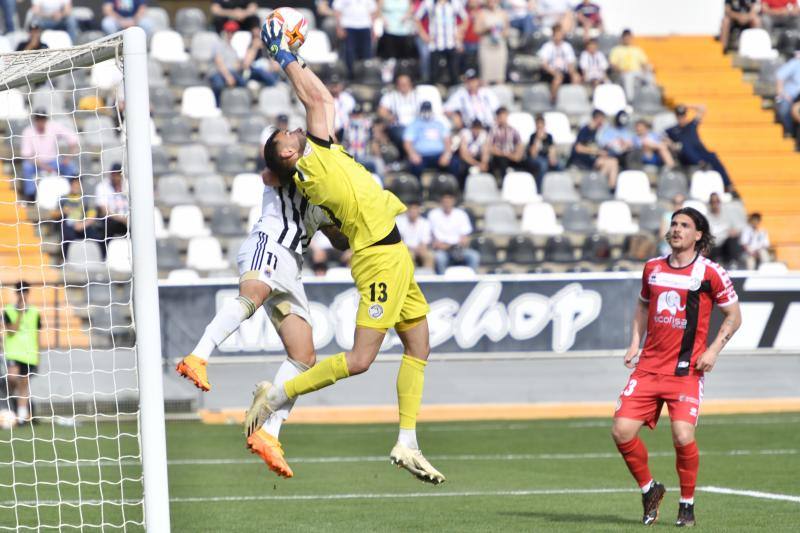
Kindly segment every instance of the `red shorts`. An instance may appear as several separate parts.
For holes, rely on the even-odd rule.
[[[703,377],[695,375],[681,376],[658,374],[637,369],[631,375],[625,388],[621,393],[618,400],[615,417],[628,418],[642,421],[652,429],[656,427],[664,402],[668,407],[670,419],[685,421],[697,426],[698,415],[703,395]]]

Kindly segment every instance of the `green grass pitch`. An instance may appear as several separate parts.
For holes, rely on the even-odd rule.
[[[246,450],[239,426],[209,426],[194,422],[172,422],[167,425],[172,531],[186,532],[341,531],[640,531],[640,496],[609,436],[609,420],[499,421],[421,424],[417,431],[425,454],[449,479],[443,486],[426,486],[388,463],[388,453],[396,436],[395,425],[286,425],[281,436],[296,478],[280,480]],[[47,425],[37,425],[33,442],[30,429],[15,431],[13,451],[17,466],[10,468],[8,432],[0,432],[0,526],[63,524],[126,525],[129,532],[141,529],[132,522],[141,521],[141,470],[134,459],[98,464],[97,458],[136,454],[135,425],[90,424],[55,430],[58,440],[54,445]],[[705,531],[794,531],[800,518],[800,413],[703,417],[697,436],[702,455],[698,486],[790,496],[789,501],[700,490],[695,497],[698,527]],[[653,432],[642,432],[651,454],[651,471],[669,488],[656,528],[672,528],[677,510],[677,481],[668,423]],[[36,452],[37,462],[58,458],[84,461],[81,466],[26,466]],[[53,503],[49,505],[9,506],[12,501]]]

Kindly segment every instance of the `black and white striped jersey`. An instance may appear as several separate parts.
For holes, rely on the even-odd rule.
[[[265,233],[271,240],[298,254],[304,253],[307,246],[316,231],[322,226],[333,224],[327,214],[319,207],[310,203],[297,188],[293,182],[285,187],[277,187],[265,186],[262,199],[262,214],[251,231]]]

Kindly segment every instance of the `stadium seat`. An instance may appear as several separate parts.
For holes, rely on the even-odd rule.
[[[162,239],[168,236],[163,216],[161,210],[157,208],[153,210],[154,214],[154,233],[156,239]]]
[[[41,35],[41,42],[46,45],[50,49],[60,49],[72,47],[73,43],[71,37],[66,31],[58,30],[44,30]]]
[[[402,173],[395,176],[392,181],[390,186],[386,187],[391,191],[402,201],[405,203],[410,203],[414,201],[419,202],[421,201],[422,194],[420,184],[418,180],[415,176],[408,174]]]
[[[600,203],[597,220],[597,229],[601,232],[611,234],[629,234],[636,233],[639,229],[638,224],[632,221],[632,217],[630,209],[627,203],[617,200],[611,200]]]
[[[195,86],[193,87],[188,87],[184,90],[182,98],[181,114],[191,118],[198,119],[208,117],[218,117],[221,113],[220,109],[216,106],[216,101],[212,89],[207,86]]]
[[[594,218],[585,205],[577,202],[567,205],[562,215],[562,223],[565,231],[574,233],[587,234],[595,231],[594,222]]]
[[[250,168],[247,155],[240,145],[235,144],[223,147],[217,155],[216,164],[218,172],[224,175],[235,175],[247,170]]]
[[[200,9],[195,7],[179,8],[175,16],[175,21],[174,25],[177,32],[184,36],[190,37],[194,34],[205,29],[207,23],[205,13]]]
[[[549,87],[545,84],[536,84],[525,89],[522,94],[522,109],[527,112],[533,114],[538,114],[546,112],[552,109],[551,98]]]
[[[654,203],[652,204],[642,206],[639,212],[639,218],[638,222],[641,231],[656,233],[660,231],[662,218],[664,211],[658,204]]]
[[[184,48],[184,42],[182,37],[178,32],[168,29],[154,32],[151,39],[150,46],[150,55],[154,58],[164,63],[178,63],[188,61],[189,57]]]
[[[381,60],[377,58],[371,58],[369,59],[356,61],[354,65],[354,79],[358,80],[359,84],[367,85],[375,87],[380,87],[383,85],[382,74],[383,65]]]
[[[102,90],[109,90],[115,88],[122,80],[122,73],[117,66],[116,61],[112,59],[95,64],[91,69],[91,83]]]
[[[300,54],[308,64],[328,64],[335,63],[338,58],[338,54],[332,50],[331,44],[327,34],[323,31],[319,30],[309,30],[306,36],[305,42],[300,50]]]
[[[491,234],[506,235],[519,233],[520,227],[513,207],[506,203],[492,204],[487,206],[484,216],[484,231]]]
[[[688,192],[687,178],[682,172],[674,170],[664,170],[659,176],[657,184],[657,198],[664,200],[672,200],[675,196],[680,195],[686,196]]]
[[[159,132],[163,142],[172,145],[189,144],[193,142],[192,127],[189,117],[177,115],[162,122],[161,127]]]
[[[187,282],[193,282],[199,280],[200,278],[199,274],[194,269],[184,268],[178,268],[170,271],[167,277],[167,281],[180,283]]]
[[[545,201],[553,203],[566,203],[578,201],[580,199],[575,189],[572,176],[564,172],[549,172],[543,177],[542,190],[542,196]]]
[[[178,147],[177,158],[177,170],[184,174],[192,176],[207,174],[214,171],[214,168],[210,161],[209,155],[205,146],[198,144],[192,144]]]
[[[699,200],[693,199],[689,199],[684,202],[682,207],[690,207],[695,209],[704,215],[708,215],[708,207],[707,203]]]
[[[605,263],[611,260],[611,245],[607,236],[600,234],[592,234],[586,238],[583,244],[581,254],[582,260],[594,263]]]
[[[652,129],[655,133],[659,134],[663,134],[667,129],[677,124],[677,119],[674,113],[670,111],[662,112],[655,115],[652,122]]]
[[[187,239],[192,237],[205,236],[209,235],[209,231],[205,225],[202,212],[199,207],[192,205],[178,205],[173,208],[170,214],[168,229],[170,236]]]
[[[189,190],[188,184],[184,177],[177,175],[168,175],[160,177],[156,182],[156,198],[159,203],[167,205],[177,205],[190,201],[191,197]]]
[[[781,275],[790,273],[789,269],[785,263],[774,261],[770,262],[765,262],[760,264],[757,271],[761,274],[772,275]]]
[[[433,112],[435,115],[440,116],[444,114],[441,94],[436,86],[432,85],[421,84],[416,86],[415,91],[417,99],[417,102],[423,102],[427,101],[431,103]]]
[[[773,49],[771,38],[768,32],[761,28],[749,28],[742,31],[739,38],[739,45],[738,54],[743,57],[755,60],[771,60],[777,58],[778,54],[777,50]]]
[[[167,86],[167,80],[161,63],[152,59],[148,59],[148,84],[151,90],[157,87],[162,88]]]
[[[698,170],[692,174],[689,197],[704,202],[708,202],[709,198],[712,193],[717,193],[723,202],[730,201],[731,195],[724,192],[724,184],[721,175],[716,171],[712,170],[704,171]]]
[[[526,205],[523,211],[521,229],[524,232],[534,235],[559,235],[563,233],[564,229],[562,225],[558,224],[555,212],[552,205],[546,202],[537,202]]]
[[[20,91],[16,89],[11,89],[0,92],[0,119],[12,120],[17,119],[27,119],[29,115],[28,109],[25,103],[25,99]]]
[[[590,114],[592,110],[588,95],[586,90],[581,84],[567,84],[560,87],[557,94],[556,107],[557,110],[569,115],[583,115]]]
[[[172,270],[182,268],[184,264],[180,256],[180,252],[176,244],[169,240],[163,239],[156,242],[157,260],[157,266],[159,270]]]
[[[164,8],[156,6],[148,5],[146,18],[150,20],[153,26],[153,31],[157,31],[171,28],[170,27],[170,21],[168,12]],[[76,10],[73,7],[73,12]],[[92,17],[93,18],[93,13],[91,13]]]
[[[152,170],[154,176],[160,176],[169,173],[170,169],[170,164],[169,157],[165,149],[160,146],[153,146],[151,150],[152,156]]]
[[[275,117],[281,114],[286,114],[292,109],[291,97],[287,86],[281,83],[271,87],[263,87],[260,92],[258,103],[259,109],[266,117]]]
[[[203,237],[192,237],[188,244],[186,266],[201,271],[221,270],[228,268],[229,264],[227,260],[223,257],[222,250],[219,240],[212,236],[205,236]]]
[[[253,113],[252,98],[249,90],[244,87],[230,87],[224,89],[221,94],[221,98],[220,105],[223,115],[228,116],[248,116],[254,118],[260,116]]]
[[[528,237],[523,235],[519,235],[511,238],[508,243],[506,250],[506,262],[522,265],[531,265],[537,262],[535,247],[533,241]]]
[[[199,204],[206,205],[218,205],[227,203],[227,191],[225,182],[221,176],[217,175],[202,176],[194,180],[194,197]]]
[[[45,109],[50,115],[64,113],[68,110],[65,104],[64,92],[56,91],[44,88],[41,88],[30,93],[28,97],[31,109]],[[70,103],[72,103],[71,94],[70,96]]]
[[[105,35],[102,31],[94,30],[90,30],[88,31],[84,31],[79,33],[76,40],[74,42],[75,45],[81,45],[91,43],[91,42],[104,37]],[[94,14],[90,8],[77,6],[73,5],[72,12],[78,19],[76,12],[83,9],[87,9],[89,16],[88,20],[94,20]]]
[[[548,262],[567,263],[575,261],[575,253],[572,244],[566,237],[557,235],[548,238],[544,247],[544,259]]]
[[[329,281],[348,282],[349,284],[353,280],[350,268],[346,267],[333,267],[328,269],[325,273],[324,278]]]
[[[177,87],[182,88],[194,86],[199,86],[204,84],[203,80],[196,64],[191,61],[177,62],[172,64],[169,70],[169,76],[170,84]]]
[[[69,194],[70,187],[67,179],[60,176],[48,176],[39,178],[37,186],[36,202],[42,215],[46,211],[51,211],[58,208],[60,198],[65,195]]]
[[[107,267],[102,255],[100,245],[98,242],[90,240],[80,240],[70,244],[64,266],[69,272],[86,274],[107,272]]]
[[[464,190],[464,201],[482,204],[486,204],[496,202],[501,199],[498,189],[496,180],[494,176],[490,174],[470,174],[466,180]]]
[[[225,116],[217,116],[213,117],[205,117],[200,120],[198,140],[209,146],[221,146],[235,143],[237,139],[235,135],[231,132],[230,124]]]
[[[13,51],[11,45],[9,41],[4,35],[0,35],[0,53],[6,53],[11,52]]]
[[[504,176],[502,186],[502,199],[514,205],[522,205],[533,202],[541,201],[541,197],[537,192],[536,182],[533,176],[527,172],[509,172]]]
[[[90,116],[85,119],[83,123],[82,130],[79,134],[80,143],[85,143],[94,148],[108,148],[118,146],[121,144],[117,127],[109,116],[98,115],[100,116]]]
[[[619,173],[615,195],[616,199],[624,201],[630,204],[646,204],[656,202],[656,196],[650,189],[649,177],[642,170],[626,170]]]
[[[609,83],[605,83],[595,87],[592,104],[593,108],[601,110],[609,117],[611,117],[621,110],[625,109],[627,102],[623,88],[619,85]]]
[[[110,240],[107,247],[107,256],[106,260],[109,268],[112,271],[124,274],[130,274],[132,270],[131,255],[131,243],[129,239],[123,238],[115,238]]]
[[[655,115],[663,110],[663,101],[660,89],[654,85],[647,84],[638,86],[635,91],[634,99],[632,104],[637,113],[647,115]]]
[[[231,41],[231,45],[240,60],[243,60],[252,42],[252,33],[248,31],[238,31],[233,34]]]
[[[239,208],[235,206],[226,205],[215,208],[212,214],[210,225],[211,232],[215,235],[226,237],[233,237],[245,235],[245,230],[242,224]]]
[[[164,86],[162,87],[150,87],[150,104],[154,115],[158,117],[171,116],[177,114],[176,103],[173,92],[169,87]]]
[[[469,246],[480,253],[480,265],[491,268],[499,264],[497,247],[495,242],[492,238],[482,235],[473,238]]]
[[[463,265],[457,265],[453,266],[450,266],[446,268],[443,274],[443,277],[451,280],[464,280],[475,279],[477,276],[477,274],[471,267]]]
[[[582,176],[580,187],[580,195],[585,199],[595,202],[601,202],[612,198],[608,183],[608,178],[597,172],[591,172]]]
[[[438,202],[445,193],[449,193],[457,197],[460,195],[460,187],[456,178],[450,174],[438,174],[432,180],[428,189],[428,199],[431,201]]]
[[[262,147],[261,137],[264,130],[267,126],[267,121],[262,115],[251,115],[240,120],[237,132],[239,142],[246,144],[257,145],[259,146],[259,152]]]
[[[602,33],[597,37],[598,45],[599,49],[607,56],[609,55],[614,46],[618,45],[620,41],[620,37],[616,34]]]
[[[264,192],[264,185],[260,175],[252,173],[243,173],[235,175],[233,182],[230,199],[236,205],[245,207],[260,206],[262,201],[262,197]]]
[[[252,206],[249,211],[247,219],[246,227],[248,231],[252,229],[259,220],[261,216],[261,205]]]
[[[520,111],[518,112],[510,112],[508,116],[508,124],[512,127],[517,130],[523,143],[527,143],[530,137],[535,131],[535,123],[533,115],[525,111]]]
[[[215,48],[221,41],[220,37],[216,32],[210,31],[199,31],[193,35],[191,42],[190,53],[192,60],[201,63],[210,63],[214,58]]]
[[[573,133],[569,122],[569,118],[563,113],[558,111],[553,111],[544,113],[545,125],[546,131],[552,135],[554,143],[560,145],[572,145],[575,141],[576,137]]]
[[[514,99],[514,94],[512,89],[509,85],[501,84],[496,84],[488,87],[495,95],[500,106],[506,107],[507,109],[512,110],[516,107]]]

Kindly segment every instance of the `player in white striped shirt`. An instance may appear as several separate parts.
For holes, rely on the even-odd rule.
[[[214,350],[262,305],[284,344],[288,357],[280,366],[273,383],[282,383],[298,375],[315,364],[315,355],[308,302],[301,280],[302,256],[311,238],[318,229],[327,236],[335,247],[345,250],[349,247],[348,242],[322,208],[309,203],[292,182],[287,188],[269,180],[272,175],[265,173],[261,216],[240,248],[237,260],[240,274],[239,295],[226,301],[208,326],[194,350],[178,363],[176,370],[202,390],[209,391],[211,387],[206,372],[207,361]],[[277,439],[282,422],[287,418],[294,402],[290,400],[269,417],[263,427],[276,443],[266,464],[279,475],[292,478],[293,473],[283,457],[283,452]]]

